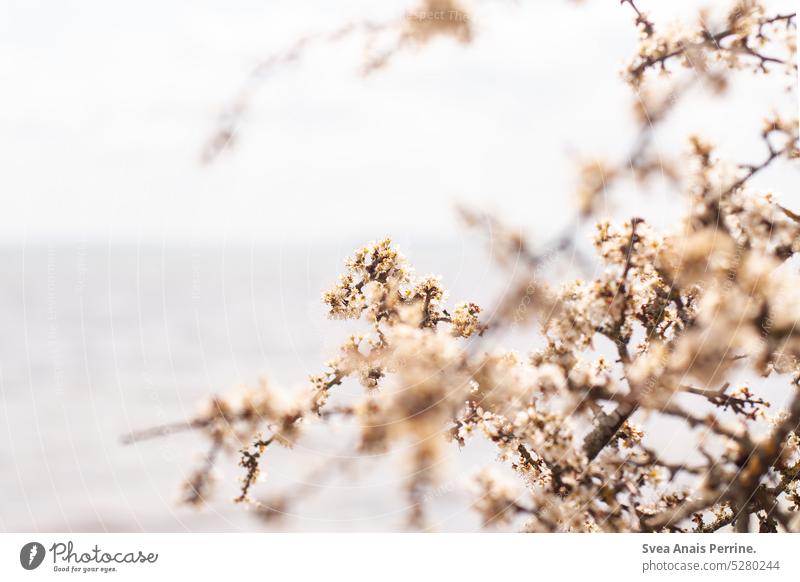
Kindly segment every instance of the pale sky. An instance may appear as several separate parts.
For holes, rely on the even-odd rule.
[[[617,73],[636,45],[630,9],[615,0],[521,2],[498,0],[473,1],[476,39],[466,48],[447,38],[397,56],[390,67],[365,79],[359,75],[364,40],[356,37],[336,45],[310,48],[302,62],[279,70],[262,84],[241,127],[238,143],[211,166],[199,165],[199,155],[220,111],[230,101],[254,64],[305,34],[335,30],[348,22],[393,17],[416,5],[414,1],[328,0],[217,1],[112,3],[105,0],[76,0],[68,2],[5,1],[0,11],[0,188],[4,202],[0,218],[0,239],[15,242],[72,239],[110,241],[176,241],[213,240],[276,241],[407,233],[446,238],[457,232],[452,206],[458,200],[501,211],[515,222],[547,228],[567,213],[574,176],[570,153],[613,156],[625,151],[632,128],[629,115],[630,93]],[[763,87],[735,92],[720,109],[719,102],[700,99],[682,112],[684,127],[700,126],[733,152],[746,151],[759,118],[731,123],[731,109],[740,111],[787,99],[778,90]],[[683,143],[685,132],[659,138],[667,147]],[[696,2],[668,3],[677,14]],[[659,2],[640,2],[660,18]]]

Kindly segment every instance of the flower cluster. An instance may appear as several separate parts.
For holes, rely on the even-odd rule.
[[[626,69],[626,76],[629,82],[635,86],[641,85],[650,70],[668,73],[670,64],[674,62],[691,69],[701,76],[717,65],[732,69],[750,69],[766,73],[773,67],[783,67],[794,73],[797,67],[795,63],[796,45],[794,39],[795,13],[767,15],[763,3],[752,0],[738,0],[729,10],[717,30],[709,30],[707,23],[714,20],[712,16],[704,12],[700,14],[698,27],[678,26],[664,32],[658,32],[652,21],[629,0],[625,0],[636,12],[636,20],[641,36],[640,44],[636,55]],[[766,51],[778,45],[783,49],[782,54],[774,54]]]
[[[337,416],[358,427],[357,451],[368,455],[400,448],[406,451],[409,524],[418,529],[426,527],[426,505],[442,477],[442,453],[476,438],[488,441],[520,481],[509,485],[487,471],[478,473],[475,507],[486,526],[509,526],[520,518],[524,531],[716,531],[730,526],[739,531],[800,531],[800,280],[796,258],[800,250],[800,215],[771,192],[755,187],[752,178],[773,165],[798,156],[798,122],[791,116],[770,115],[754,141],[766,150],[763,159],[749,165],[721,160],[712,144],[697,136],[688,136],[689,155],[668,177],[683,195],[688,211],[673,228],[657,229],[637,215],[614,221],[598,215],[601,198],[614,180],[648,178],[658,167],[649,146],[654,126],[664,120],[691,84],[678,79],[664,100],[648,89],[652,70],[671,71],[673,62],[692,67],[698,77],[722,91],[725,76],[745,67],[769,73],[780,67],[793,69],[795,14],[769,14],[759,2],[738,1],[717,30],[706,29],[710,16],[701,14],[701,26],[663,32],[632,0],[623,1],[633,9],[642,40],[625,76],[644,96],[639,113],[641,130],[625,164],[586,164],[579,173],[577,217],[594,220],[592,276],[551,281],[546,270],[568,251],[579,257],[571,227],[541,251],[493,217],[462,209],[466,223],[489,230],[499,266],[513,268],[515,279],[486,320],[479,305],[465,301],[448,309],[448,295],[439,276],[418,276],[389,238],[356,249],[335,285],[321,296],[331,317],[361,323],[362,331],[347,337],[321,374],[311,377],[309,390],[293,400],[264,380],[254,389],[214,399],[193,420],[136,434],[137,439],[191,428],[205,432],[212,447],[184,487],[186,501],[197,504],[209,496],[218,452],[237,451],[243,474],[239,502],[254,502],[267,519],[303,498],[299,493],[257,502],[257,481],[274,445],[292,447],[312,424],[324,426]],[[422,18],[419,14],[406,18],[400,44],[445,33],[467,41],[471,33],[469,18]],[[678,423],[698,444],[680,458],[654,445],[651,426],[656,421]],[[499,348],[487,339],[534,327],[540,347],[525,354]],[[786,409],[773,412],[755,381],[740,381],[742,374],[784,383]],[[456,2],[426,0],[424,14],[461,12]],[[342,404],[334,389],[346,382],[362,386]]]

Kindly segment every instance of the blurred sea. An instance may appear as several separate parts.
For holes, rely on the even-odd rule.
[[[287,247],[86,245],[64,244],[0,248],[0,294],[4,332],[0,337],[0,424],[3,428],[0,462],[3,476],[0,497],[0,531],[233,531],[272,528],[309,531],[394,530],[404,527],[401,459],[369,459],[352,462],[358,476],[301,485],[314,489],[292,518],[266,527],[243,507],[231,503],[240,473],[234,459],[222,459],[218,496],[202,511],[176,505],[180,482],[204,454],[205,442],[198,434],[182,434],[123,447],[119,439],[130,431],[190,417],[204,398],[243,385],[253,385],[262,374],[290,390],[305,390],[307,375],[319,372],[353,324],[328,320],[319,297],[341,270],[343,258],[356,247],[348,243]],[[453,298],[488,302],[502,283],[478,239],[474,244],[400,244],[420,273],[442,274]],[[299,488],[308,470],[333,455],[352,454],[352,428],[337,426],[310,435],[299,451],[272,450],[266,468],[266,490]],[[478,523],[460,489],[473,456],[469,449],[455,455],[438,511],[439,529],[474,529]],[[356,387],[342,387],[342,395],[356,394]]]

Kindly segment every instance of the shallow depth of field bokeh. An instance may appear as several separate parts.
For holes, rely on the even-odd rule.
[[[320,295],[336,283],[346,257],[363,244],[390,236],[420,274],[439,274],[453,304],[463,300],[482,305],[485,321],[496,317],[524,264],[497,264],[505,238],[484,228],[495,217],[543,248],[565,231],[573,233],[572,250],[543,265],[540,275],[560,282],[598,276],[604,267],[590,262],[594,221],[642,219],[653,229],[672,228],[688,209],[688,200],[676,194],[668,174],[687,171],[691,134],[716,145],[715,155],[732,162],[761,163],[764,117],[775,113],[797,119],[796,75],[737,71],[727,74],[722,95],[713,77],[676,64],[671,79],[653,77],[656,101],[672,79],[680,87],[666,122],[649,135],[649,158],[660,164],[654,180],[623,180],[587,194],[585,179],[597,167],[626,166],[642,127],[636,104],[651,103],[650,85],[632,87],[624,72],[641,40],[630,5],[601,0],[536,2],[469,1],[469,36],[447,33],[400,45],[391,24],[419,7],[416,1],[197,2],[181,6],[144,1],[123,9],[98,1],[52,3],[11,2],[0,24],[0,76],[4,89],[0,120],[0,153],[6,161],[0,180],[5,203],[0,218],[0,294],[5,332],[0,340],[0,463],[3,473],[0,531],[243,531],[396,531],[409,527],[407,442],[380,453],[358,453],[359,430],[344,417],[311,428],[292,450],[270,446],[258,491],[261,498],[300,497],[266,521],[250,503],[235,504],[244,474],[237,455],[222,455],[215,467],[216,490],[200,507],[182,504],[181,483],[204,461],[205,441],[190,431],[123,445],[125,434],[193,418],[207,398],[267,379],[289,398],[309,390],[308,376],[321,373],[355,324],[330,318]],[[429,529],[475,531],[486,521],[474,506],[487,465],[512,482],[516,475],[487,439],[474,438],[443,453],[439,479],[421,493]],[[754,174],[747,186],[773,195],[777,203],[798,212],[797,167],[787,160]],[[647,442],[677,456],[696,447],[694,436],[670,420],[651,419]],[[659,28],[698,24],[696,2],[637,2]],[[529,352],[545,345],[531,326],[487,335],[484,347]],[[758,384],[758,396],[771,402],[773,413],[788,401],[787,383],[773,377]],[[342,401],[362,396],[364,389],[355,382],[338,387]],[[767,15],[792,12],[792,2],[765,1]],[[724,21],[728,5],[716,7],[708,14],[709,29]],[[471,228],[457,207],[478,213]],[[614,360],[614,346],[600,343],[597,350]],[[526,516],[516,515],[502,526],[519,528]],[[367,23],[390,23],[374,32]]]

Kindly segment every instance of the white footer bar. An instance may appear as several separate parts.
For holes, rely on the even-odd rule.
[[[691,580],[715,579],[798,580],[800,569],[800,534],[711,534],[703,535],[679,534],[309,534],[0,534],[0,580],[170,580],[207,579],[211,576],[236,580],[254,579],[263,580],[344,580],[358,582],[453,580],[614,580],[621,581],[654,579]]]

